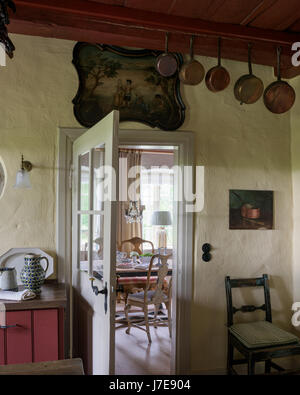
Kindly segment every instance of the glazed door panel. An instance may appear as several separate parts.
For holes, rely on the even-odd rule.
[[[6,312],[6,325],[17,326],[6,329],[6,363],[9,364],[28,363],[32,362],[32,352],[31,319],[31,311],[18,311],[14,312]]]
[[[72,231],[73,235],[72,248],[73,276],[72,285],[93,310],[93,330],[92,337],[93,359],[93,374],[114,374],[115,340],[114,335],[115,293],[116,225],[117,207],[116,202],[118,194],[118,143],[119,115],[118,111],[113,111],[74,141],[73,150],[74,171],[72,192],[73,196],[73,216]],[[102,266],[103,275],[102,280],[94,279],[94,270]],[[93,283],[100,290],[106,291],[106,295],[101,294],[95,295],[92,287]]]
[[[58,317],[58,309],[47,309],[45,310],[37,310],[33,311],[33,362],[38,362],[58,360],[59,358],[59,347],[58,324],[59,326]]]

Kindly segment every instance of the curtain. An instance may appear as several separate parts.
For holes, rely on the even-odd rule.
[[[130,169],[134,166],[141,166],[141,152],[139,151],[127,149],[120,149],[119,152],[119,186],[120,196],[124,198],[119,200],[118,207],[118,219],[117,240],[117,244],[119,247],[122,241],[130,239],[134,237],[142,237],[142,223],[135,223],[127,224],[125,218],[125,210],[129,205],[129,200],[127,192],[131,184],[140,178],[139,173],[135,179],[128,178],[128,173]],[[122,249],[128,253],[133,250],[133,246],[129,243],[125,243]],[[136,200],[140,203],[140,199],[134,198]],[[140,189],[137,189],[138,194]]]

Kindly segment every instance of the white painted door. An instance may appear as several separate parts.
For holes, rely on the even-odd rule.
[[[89,344],[90,352],[88,356],[91,360],[93,374],[114,374],[114,330],[112,330],[114,323],[115,301],[115,264],[116,242],[116,199],[118,195],[118,138],[119,116],[118,111],[113,111],[81,136],[75,140],[73,147],[73,189],[72,210],[73,214],[72,237],[72,282],[77,294],[88,306],[91,312],[91,323],[83,323],[90,326],[88,331],[80,330],[77,333],[90,338],[78,340],[84,344]],[[107,286],[107,295],[101,294],[95,295],[92,285],[100,291]],[[95,271],[100,271],[103,275],[102,281],[95,278]]]

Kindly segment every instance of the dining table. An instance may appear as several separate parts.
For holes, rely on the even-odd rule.
[[[143,264],[141,268],[136,267],[118,267],[118,263],[116,263],[116,273],[117,279],[123,277],[143,277],[147,276],[148,272],[148,268],[145,266]],[[95,278],[102,280],[103,278],[103,272],[102,270],[98,270],[93,272]],[[168,264],[169,267],[167,275],[172,277],[172,260],[168,260]],[[157,276],[157,275],[159,268],[160,267],[156,266],[152,268],[151,272],[151,276]]]

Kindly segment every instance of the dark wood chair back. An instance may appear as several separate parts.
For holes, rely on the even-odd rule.
[[[257,310],[261,310],[265,311],[265,316],[266,321],[272,322],[271,308],[270,295],[269,283],[267,274],[263,274],[263,276],[258,278],[244,279],[231,279],[228,275],[225,279],[225,284],[227,304],[227,324],[229,328],[233,323],[233,317],[235,313],[240,312],[246,313],[247,312],[253,312]],[[262,306],[246,305],[237,308],[233,306],[232,297],[232,288],[240,288],[242,287],[264,287],[264,296],[265,302]]]

